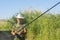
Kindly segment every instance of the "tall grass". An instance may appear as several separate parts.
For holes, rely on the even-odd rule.
[[[43,15],[43,16],[39,18],[35,21],[29,25],[27,29],[28,29],[27,38],[27,40],[60,40],[60,17],[57,13],[57,15],[51,14],[45,14],[47,15]],[[23,14],[26,19],[27,19],[28,23],[32,21],[34,19],[42,13],[40,12],[36,12],[38,11],[33,12],[33,10],[30,14],[29,12],[27,13],[23,12],[25,13]]]
[[[27,31],[28,29],[27,34],[27,38],[25,39],[30,40],[60,40],[60,15],[56,14],[58,15],[48,14],[46,14],[36,20],[32,23],[27,26]],[[26,21],[23,22],[26,24],[30,22],[38,16],[41,15],[41,12],[36,11],[32,12],[34,11],[30,12],[30,13],[25,11],[25,12],[22,13],[22,14],[25,18]],[[12,25],[8,23],[6,26],[7,30],[9,28],[10,30]],[[17,21],[15,20],[17,19],[13,18],[9,20],[15,19],[13,20]],[[9,24],[9,25],[8,26],[8,24]]]

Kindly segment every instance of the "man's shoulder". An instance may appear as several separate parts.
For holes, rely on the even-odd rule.
[[[13,27],[16,27],[17,24],[14,24]]]
[[[24,26],[25,26],[25,24],[21,25]]]

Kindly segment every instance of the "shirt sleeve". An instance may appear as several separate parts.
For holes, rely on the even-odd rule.
[[[12,30],[15,30],[16,25],[13,25],[12,28]]]

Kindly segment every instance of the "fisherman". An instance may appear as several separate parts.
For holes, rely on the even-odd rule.
[[[26,26],[21,23],[23,21],[21,20],[25,18],[23,17],[19,14],[16,16],[17,21],[17,25],[16,23],[12,28],[11,33],[14,37],[15,36],[20,40],[25,40],[25,36],[27,32],[26,28],[25,27],[21,30],[18,29],[20,29],[24,26]]]

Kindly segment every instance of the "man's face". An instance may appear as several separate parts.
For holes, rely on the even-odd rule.
[[[19,18],[17,18],[17,22],[20,24],[21,23],[21,19]]]

